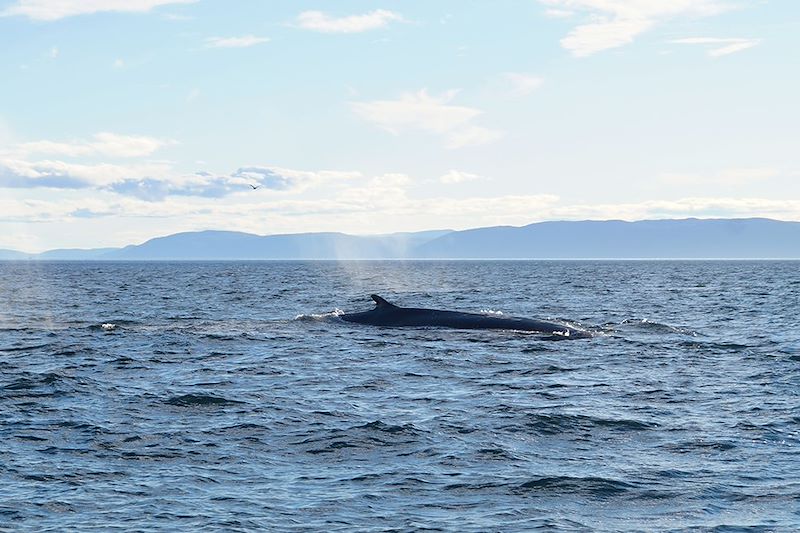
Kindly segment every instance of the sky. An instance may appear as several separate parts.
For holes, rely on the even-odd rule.
[[[211,229],[267,234],[331,231],[362,234],[526,224],[548,220],[761,217],[800,221],[800,2],[781,0],[434,0],[372,1],[328,0],[0,0],[0,247],[35,253],[48,249],[122,246],[177,232]]]

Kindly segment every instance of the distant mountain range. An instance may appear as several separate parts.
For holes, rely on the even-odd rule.
[[[28,254],[11,250],[0,250],[0,259],[11,260],[272,260],[299,259],[494,259],[665,258],[800,258],[800,222],[788,222],[759,218],[744,219],[703,219],[653,220],[633,222],[615,221],[568,221],[536,223],[521,227],[501,226],[458,231],[446,230],[366,236],[357,236],[340,233],[314,233],[262,236],[240,232],[218,231],[187,232],[152,239],[142,244],[119,248],[51,250],[40,254]]]

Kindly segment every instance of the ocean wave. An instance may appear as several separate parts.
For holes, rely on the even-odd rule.
[[[17,346],[9,346],[0,348],[0,352],[11,353],[41,350],[55,346],[53,343],[40,343],[42,344],[37,344]]]
[[[627,419],[601,418],[583,415],[559,414],[534,414],[527,416],[525,426],[540,434],[547,435],[578,431],[606,430],[623,432],[634,431],[645,431],[658,428],[658,423]]]
[[[306,453],[313,454],[322,454],[338,452],[344,449],[351,448],[364,450],[387,447],[405,447],[418,441],[424,432],[411,424],[388,424],[380,420],[375,421],[350,427],[346,429],[333,429],[320,436],[318,435],[291,443],[305,449]]]
[[[0,396],[20,398],[21,397],[40,398],[51,397],[55,398],[60,397],[75,391],[81,385],[81,381],[72,376],[68,376],[53,372],[38,374],[31,374],[19,377],[4,385],[0,385]]]
[[[609,478],[599,477],[542,476],[527,481],[519,486],[520,491],[531,491],[552,494],[583,494],[601,498],[617,496],[636,489],[633,484]]]
[[[644,318],[632,318],[622,320],[619,324],[620,329],[630,329],[644,331],[654,333],[667,333],[698,337],[700,333],[692,329],[674,326]]]
[[[671,452],[683,454],[688,453],[700,453],[727,452],[738,448],[736,443],[726,440],[699,440],[694,440],[682,441],[665,444],[663,447]]]
[[[191,393],[171,397],[164,402],[164,403],[175,406],[188,407],[201,406],[225,406],[238,405],[246,403],[242,401],[227,399],[223,397],[205,394],[192,394]]]

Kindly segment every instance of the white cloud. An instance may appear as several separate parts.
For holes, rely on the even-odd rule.
[[[58,47],[54,46],[50,49],[49,56],[52,60],[58,58],[60,52]]]
[[[355,102],[350,105],[356,114],[395,135],[408,131],[419,131],[442,135],[447,148],[455,148],[488,143],[501,137],[501,132],[472,124],[472,120],[482,113],[480,110],[463,106],[448,105],[458,91],[449,91],[438,97],[429,95],[424,89],[414,93],[406,93],[396,100],[380,100],[365,102]]]
[[[481,176],[471,173],[464,172],[456,170],[449,170],[446,174],[442,175],[439,179],[440,182],[446,184],[457,184],[481,179]]]
[[[399,14],[388,10],[378,9],[367,13],[336,18],[319,11],[304,11],[297,16],[297,24],[300,28],[325,33],[357,33],[386,27],[391,21],[404,21],[403,17]]]
[[[632,42],[635,37],[652,27],[653,22],[646,19],[613,19],[578,26],[560,41],[562,46],[571,51],[575,57],[585,57],[602,50],[618,47]]]
[[[0,157],[0,187],[12,189],[30,189],[45,188],[67,190],[90,189],[114,192],[122,196],[133,197],[148,201],[160,202],[173,196],[220,198],[243,192],[251,193],[255,190],[283,192],[297,194],[316,186],[339,182],[360,177],[358,172],[326,171],[304,171],[275,167],[257,166],[243,167],[230,174],[217,174],[201,171],[190,174],[182,174],[175,171],[169,162],[150,162],[122,165],[103,163],[80,164],[54,160],[29,161]]]
[[[503,75],[504,79],[509,86],[509,92],[512,96],[519,97],[527,96],[539,88],[544,82],[543,78],[530,74],[514,72],[508,72]]]
[[[371,179],[369,183],[371,187],[388,188],[404,188],[412,183],[412,179],[407,174],[399,173],[386,173],[388,174],[383,174]]]
[[[561,45],[577,57],[585,57],[600,51],[618,47],[632,42],[635,38],[658,24],[677,17],[699,17],[715,15],[732,7],[723,0],[539,0],[544,4],[559,9],[585,13],[588,17],[588,21],[573,28],[567,36],[561,40]]]
[[[106,132],[94,134],[93,140],[74,140],[63,142],[46,140],[23,143],[13,146],[11,152],[18,157],[26,157],[34,153],[71,157],[101,156],[114,157],[137,157],[146,156],[165,146],[175,144],[175,141],[143,136],[134,136],[122,135]]]
[[[198,0],[20,0],[0,12],[0,16],[10,16],[17,15],[26,16],[30,19],[44,21],[52,21],[72,16],[102,12],[146,12],[161,5],[178,4],[187,4],[196,2]]]
[[[772,168],[757,168],[734,168],[728,169],[712,174],[691,174],[665,173],[660,176],[661,181],[676,185],[699,184],[706,184],[723,186],[742,185],[757,182],[761,182],[778,177],[782,174],[778,169]]]
[[[669,42],[679,44],[687,44],[702,45],[706,46],[708,50],[707,54],[711,57],[718,57],[734,53],[748,49],[760,44],[761,40],[757,39],[731,38],[688,38],[673,40]]]
[[[761,40],[749,40],[731,44],[708,51],[708,55],[712,57],[719,57],[741,51],[756,46]]]
[[[512,195],[492,197],[477,197],[458,199],[442,198],[431,201],[427,207],[427,212],[439,216],[454,219],[467,218],[459,225],[463,227],[476,227],[482,225],[502,223],[510,223],[525,224],[530,222],[532,216],[541,211],[550,208],[560,200],[557,195],[542,194],[540,195]],[[470,225],[469,220],[473,221]]]
[[[222,196],[230,193],[241,187],[241,179],[234,175],[219,177],[204,173],[185,175],[175,173],[170,162],[149,161],[120,164],[91,161],[98,158],[140,158],[148,156],[164,146],[175,144],[175,141],[143,136],[128,136],[105,132],[97,134],[90,140],[53,141],[49,140],[12,144],[8,148],[0,150],[0,187],[11,189],[33,189],[42,188],[59,189],[63,191],[81,189],[114,190],[122,194],[157,200],[171,194],[210,196]],[[80,162],[59,161],[59,157],[78,158]]]
[[[63,221],[68,219],[72,213],[83,213],[88,212],[113,214],[116,210],[100,198],[78,198],[61,199],[57,201],[41,200],[20,200],[12,198],[0,199],[0,222],[32,222]]]
[[[211,37],[206,39],[206,47],[211,48],[239,48],[250,47],[262,43],[268,42],[271,40],[266,37],[260,37],[252,35],[247,35],[239,37],[230,37],[226,38],[216,37]]]
[[[169,165],[162,163],[147,163],[132,165],[117,165],[105,163],[89,164],[81,164],[71,163],[55,160],[28,161],[13,159],[0,158],[0,187],[21,188],[31,188],[44,187],[64,189],[75,189],[110,186],[116,183],[142,176],[165,177],[169,172]]]
[[[361,177],[360,172],[346,171],[332,171],[328,170],[316,171],[307,171],[270,166],[252,166],[240,168],[230,175],[230,183],[242,185],[255,184],[274,190],[283,190],[295,192],[302,192],[310,187],[326,183],[347,181]]]

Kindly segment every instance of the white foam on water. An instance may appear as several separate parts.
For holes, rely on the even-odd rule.
[[[336,308],[332,311],[327,313],[311,314],[299,314],[292,320],[298,320],[302,321],[307,320],[312,320],[316,321],[330,319],[328,318],[338,317],[345,314],[343,310]]]

